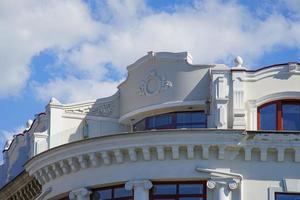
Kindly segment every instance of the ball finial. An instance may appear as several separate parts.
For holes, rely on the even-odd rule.
[[[243,59],[239,56],[238,56],[234,59],[235,67],[242,67],[243,63]]]
[[[29,129],[31,126],[33,122],[33,120],[29,119],[26,124],[26,129]]]

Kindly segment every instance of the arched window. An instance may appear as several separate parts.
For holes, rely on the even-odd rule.
[[[263,105],[258,108],[258,130],[281,130],[300,131],[300,101],[294,100],[277,100],[279,101],[274,101]]]

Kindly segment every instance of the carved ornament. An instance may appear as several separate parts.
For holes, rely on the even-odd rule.
[[[138,90],[138,94],[141,96],[150,96],[155,95],[163,91],[164,91],[173,86],[173,83],[165,78],[167,77],[162,75],[158,74],[156,70],[152,70],[141,83]]]

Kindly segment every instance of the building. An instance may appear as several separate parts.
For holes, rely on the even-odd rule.
[[[23,133],[15,136],[13,141],[9,142],[4,149],[4,163],[1,167],[1,182],[0,199],[34,199],[109,200],[146,200],[150,199],[203,200],[300,200],[300,63],[277,64],[256,70],[246,70],[240,57],[235,58],[235,66],[231,67],[222,64],[202,65],[192,65],[192,57],[187,53],[150,52],[128,67],[128,78],[118,86],[118,92],[110,97],[79,103],[63,104],[53,97],[46,107],[45,112],[37,115],[34,121],[29,121],[27,128]]]

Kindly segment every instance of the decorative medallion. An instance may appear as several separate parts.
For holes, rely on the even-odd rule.
[[[152,70],[141,83],[139,87],[138,94],[141,96],[148,96],[155,95],[163,91],[164,91],[173,86],[173,84],[171,81],[167,80],[165,76],[162,76],[158,74],[156,70]]]

